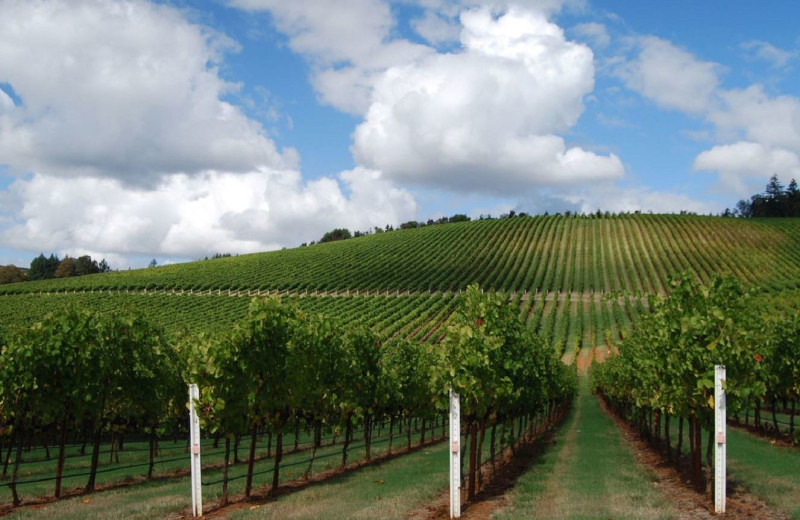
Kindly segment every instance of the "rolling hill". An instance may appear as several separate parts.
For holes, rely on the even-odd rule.
[[[671,274],[689,270],[705,281],[717,273],[735,276],[767,302],[780,293],[783,306],[800,300],[800,219],[751,220],[685,215],[623,215],[551,216],[521,217],[443,224],[389,232],[300,248],[113,273],[0,286],[0,328],[31,322],[46,311],[71,303],[99,308],[136,307],[166,328],[175,331],[217,330],[227,328],[245,313],[249,296],[275,294],[296,299],[301,308],[336,314],[346,319],[362,319],[389,334],[401,334],[423,341],[438,341],[443,333],[441,327],[456,305],[459,291],[474,282],[485,290],[506,292],[530,327],[544,334],[569,363],[581,352],[583,361],[603,357],[647,307],[647,296],[665,292]]]

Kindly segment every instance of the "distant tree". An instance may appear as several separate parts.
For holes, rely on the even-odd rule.
[[[66,255],[63,260],[59,263],[58,267],[55,272],[55,278],[65,278],[77,276],[77,264],[76,260],[68,255]]]
[[[454,222],[465,222],[470,221],[470,219],[467,215],[463,214],[455,214],[449,218],[449,222],[453,223]]]
[[[89,255],[85,255],[75,259],[75,276],[81,276],[91,274],[99,273],[100,269],[98,263],[94,260]]]
[[[157,260],[154,257],[150,262],[148,266],[148,268],[153,268],[157,266],[158,264]]]
[[[352,234],[348,229],[344,228],[337,228],[333,230],[325,233],[319,241],[319,243],[331,242],[336,241],[348,239],[352,238]]]
[[[411,220],[400,225],[400,229],[412,229],[417,228],[419,227],[419,223],[417,221]]]
[[[111,271],[111,268],[105,259],[103,258],[99,264],[98,263],[99,272],[103,273],[107,273]]]
[[[734,213],[739,217],[745,218],[752,217],[800,217],[800,193],[796,181],[792,179],[787,189],[782,186],[778,179],[777,175],[773,175],[767,183],[764,194],[756,194],[751,197],[749,202],[745,200],[740,200]]]
[[[21,269],[13,265],[6,266],[0,267],[0,285],[5,284],[13,283],[22,282],[26,281],[27,277],[25,272]]]
[[[737,217],[744,218],[748,218],[752,216],[752,206],[745,200],[740,200],[737,204],[734,213]]]
[[[770,179],[766,187],[765,193],[768,199],[773,200],[779,200],[784,192],[784,188],[780,183],[778,179],[777,174],[773,174]]]
[[[792,179],[786,191],[786,216],[800,216],[800,190],[795,179]]]
[[[55,272],[58,267],[60,262],[57,256],[53,254],[46,258],[42,253],[31,262],[28,274],[28,279],[31,280],[50,279],[55,277]]]
[[[378,226],[375,226],[374,229],[374,233],[376,234],[385,232],[384,231],[384,230]]]

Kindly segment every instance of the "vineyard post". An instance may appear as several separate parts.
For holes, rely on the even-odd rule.
[[[715,365],[715,432],[716,436],[715,449],[715,473],[714,477],[715,489],[715,512],[719,514],[726,512],[726,398],[725,391],[723,387],[726,377],[726,371],[724,366],[720,365]]]
[[[189,384],[189,391],[190,428],[191,462],[192,507],[193,517],[199,517],[203,516],[202,501],[201,472],[200,447],[200,433],[199,420],[196,409],[195,404],[199,397],[199,391],[196,384]]]
[[[450,505],[450,518],[460,518],[461,514],[461,497],[460,493],[461,473],[460,444],[460,398],[459,394],[453,392],[452,386],[449,391],[450,399]]]

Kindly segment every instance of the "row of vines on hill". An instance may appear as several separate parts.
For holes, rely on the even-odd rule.
[[[264,434],[275,440],[273,489],[277,489],[285,433],[302,429],[314,432],[310,470],[324,430],[343,437],[342,466],[347,463],[348,446],[361,431],[369,459],[373,427],[388,421],[390,445],[395,425],[413,420],[422,419],[422,434],[444,410],[447,391],[451,386],[464,395],[467,427],[480,424],[481,430],[511,421],[551,415],[558,403],[568,402],[575,388],[574,369],[561,364],[551,349],[527,331],[505,296],[483,294],[474,286],[459,299],[409,298],[387,311],[372,307],[373,317],[363,313],[365,321],[340,319],[314,310],[315,301],[306,302],[310,309],[301,309],[294,300],[252,299],[245,317],[230,330],[185,335],[174,341],[138,314],[67,309],[0,337],[0,418],[2,448],[15,451],[10,484],[15,505],[19,503],[16,482],[23,448],[34,438],[60,438],[55,495],[59,496],[66,438],[90,440],[93,451],[87,491],[94,489],[101,434],[111,429],[150,434],[150,477],[158,430],[184,422],[186,383],[195,381],[201,387],[200,409],[204,431],[225,440],[223,502],[227,499],[227,470],[233,441],[250,436],[251,444],[245,493],[250,494],[256,441]],[[338,299],[342,316],[361,309],[362,299]],[[445,340],[440,346],[429,340],[432,334],[459,307],[446,331],[436,333]]]
[[[675,273],[689,271],[708,284],[715,274],[735,275],[745,285],[775,289],[796,288],[800,269],[800,232],[793,219],[764,221],[673,215],[622,215],[599,218],[593,215],[521,217],[431,226],[282,251],[77,278],[0,286],[0,294],[72,289],[125,290],[276,290],[287,291],[408,290],[417,292],[459,290],[474,282],[486,289],[514,292],[595,292],[662,293]],[[769,266],[769,277],[763,266]]]
[[[227,330],[246,316],[249,299],[245,297],[202,295],[80,293],[67,295],[18,295],[11,297],[0,297],[0,327],[36,323],[46,312],[56,312],[68,303],[101,311],[135,307],[147,320],[171,333],[186,333],[213,332]],[[613,350],[613,345],[628,334],[639,315],[647,312],[646,301],[640,298],[584,298],[578,294],[537,295],[517,293],[509,298],[528,327],[537,333],[569,364],[578,355],[593,355],[600,361]],[[319,297],[288,297],[303,311],[337,316],[344,322],[360,320],[389,338],[397,336],[425,343],[440,343],[460,296],[456,293],[443,295]]]
[[[646,434],[660,440],[663,425],[665,446],[670,454],[669,418],[678,418],[679,428],[677,454],[681,451],[684,420],[689,426],[690,471],[695,486],[702,490],[702,429],[711,432],[714,406],[714,365],[725,365],[727,374],[726,389],[728,411],[735,416],[754,410],[757,424],[761,423],[759,415],[764,405],[771,406],[775,431],[778,427],[775,411],[779,403],[790,403],[792,420],[800,393],[800,317],[795,314],[776,314],[765,319],[754,304],[752,295],[747,294],[736,279],[717,277],[706,285],[687,273],[673,281],[669,295],[651,302],[651,312],[642,318],[631,335],[619,345],[619,354],[592,368],[593,385],[618,412],[634,420]],[[709,432],[706,455],[706,465],[710,476],[713,438]],[[797,435],[791,423],[790,435]]]

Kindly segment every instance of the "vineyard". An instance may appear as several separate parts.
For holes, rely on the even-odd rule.
[[[278,291],[300,294],[319,292],[334,293],[361,291],[439,292],[464,290],[472,282],[487,290],[508,292],[567,293],[625,292],[631,294],[663,293],[672,274],[689,270],[705,282],[715,274],[732,274],[747,286],[770,290],[792,289],[800,287],[800,231],[795,219],[750,220],[670,215],[602,215],[521,217],[435,225],[286,250],[124,272],[0,286],[0,293],[8,294],[82,290],[162,291]]]
[[[613,409],[661,442],[684,437],[684,419],[689,426],[692,469],[699,467],[699,431],[708,429],[706,377],[697,367],[672,384],[663,369],[689,360],[702,334],[728,345],[757,340],[764,363],[743,347],[732,357],[697,356],[702,361],[738,367],[748,383],[733,389],[733,410],[748,421],[794,435],[798,382],[791,379],[794,325],[778,321],[800,310],[800,223],[795,219],[752,220],[675,215],[598,215],[520,217],[434,225],[273,252],[130,271],[0,286],[0,342],[3,346],[0,450],[5,456],[0,503],[15,504],[68,491],[182,476],[186,469],[186,382],[200,384],[206,486],[211,498],[224,505],[229,495],[279,487],[331,471],[342,471],[441,439],[445,432],[447,388],[453,388],[463,396],[462,427],[470,446],[461,453],[469,499],[482,487],[482,464],[542,434],[564,417],[578,385],[577,375],[592,371],[593,384]],[[686,302],[719,287],[748,303],[704,305],[709,320],[671,338],[658,330],[681,330],[680,312],[694,313]],[[707,325],[718,315],[736,317],[733,331]],[[680,401],[680,389],[703,380],[691,401]],[[670,346],[677,341],[683,349],[676,355]],[[754,326],[766,315],[770,326]],[[72,376],[91,373],[98,381]],[[766,354],[783,350],[779,361]]]

